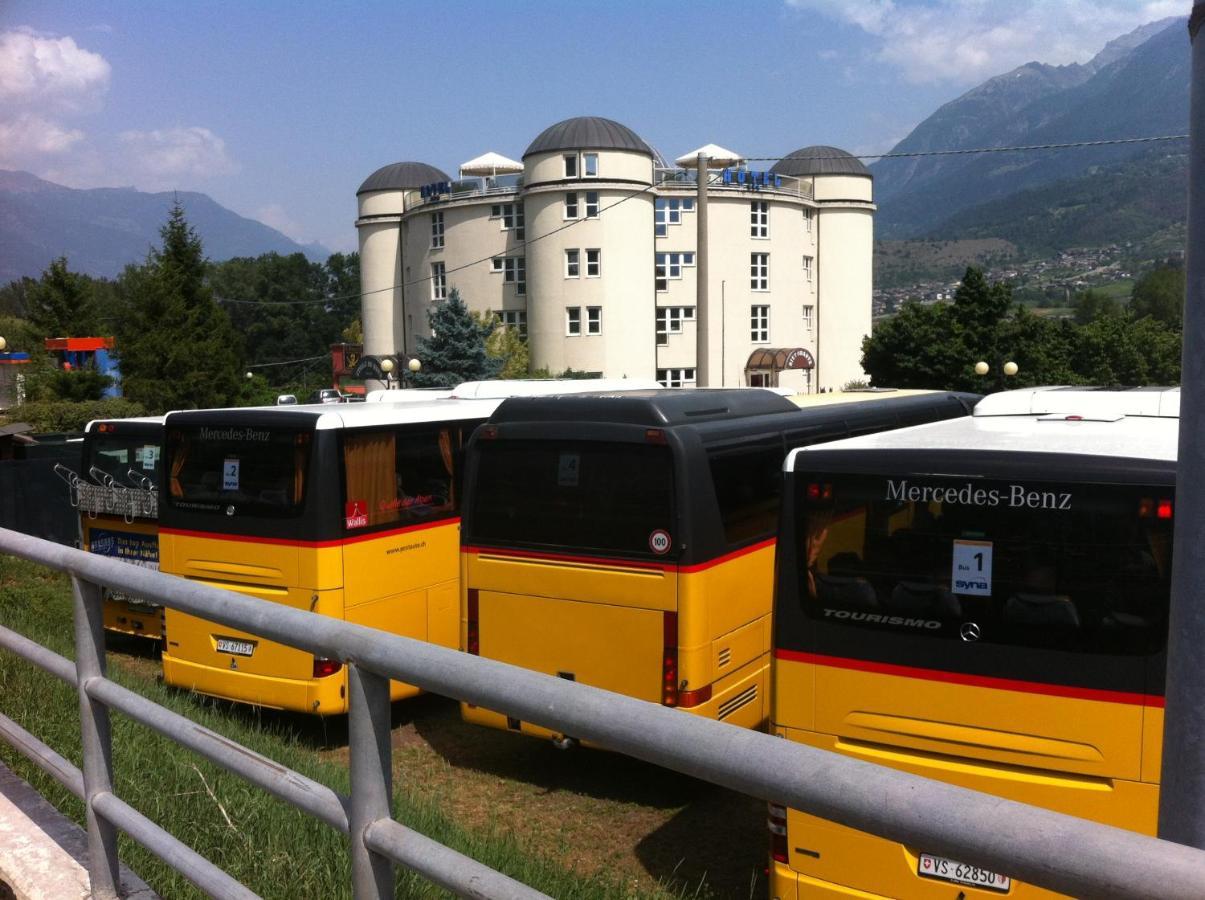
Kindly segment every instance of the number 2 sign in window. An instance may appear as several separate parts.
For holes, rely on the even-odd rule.
[[[991,597],[992,567],[992,542],[955,540],[953,546],[951,581],[953,594]]]
[[[224,460],[222,471],[222,490],[235,491],[239,490],[240,474],[240,460],[228,458]]]

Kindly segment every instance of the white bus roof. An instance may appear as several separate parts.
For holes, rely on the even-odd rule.
[[[944,450],[1029,452],[1176,461],[1178,446],[1178,389],[1119,391],[1056,388],[1021,390],[990,395],[981,401],[970,416],[794,449],[788,456],[784,468],[791,472],[804,465],[800,454],[848,450]]]
[[[115,419],[104,419],[90,420],[85,427],[84,431],[89,434],[92,430],[94,425],[104,422],[118,422],[148,424],[157,424],[162,425],[166,419],[164,415],[152,416],[134,417]]]
[[[519,396],[541,396],[563,394],[659,389],[661,385],[653,379],[501,379],[464,382],[453,388],[435,389],[376,390],[367,393],[366,401],[372,403],[399,403],[422,402],[433,399],[502,399]]]
[[[815,406],[876,400],[881,399],[925,395],[937,393],[933,390],[880,388],[869,388],[865,389],[843,390],[811,394],[788,392],[782,394],[789,400],[799,406],[808,408]],[[771,389],[778,393],[783,393],[778,389]]]

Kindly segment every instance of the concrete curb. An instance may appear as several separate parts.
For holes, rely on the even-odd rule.
[[[82,828],[64,816],[29,785],[0,762],[0,898],[6,897],[6,887],[17,900],[88,900],[91,894],[86,866],[88,841]],[[159,900],[158,896],[136,875],[123,865],[121,869],[121,896],[130,900]]]

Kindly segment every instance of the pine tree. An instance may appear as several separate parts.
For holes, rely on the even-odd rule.
[[[40,280],[30,284],[26,297],[28,319],[39,337],[96,336],[97,322],[97,311],[92,281],[86,276],[68,270],[66,257],[59,257],[45,270]]]
[[[161,231],[162,247],[151,251],[144,266],[129,266],[121,277],[122,311],[116,326],[116,350],[120,360],[124,395],[154,411],[230,405],[239,393],[241,345],[226,313],[216,303],[206,277],[206,266],[201,241],[185,219],[184,211],[177,201]]]
[[[428,314],[432,338],[418,338],[418,353],[422,366],[422,371],[406,377],[416,387],[431,387],[452,386],[467,381],[483,380],[496,377],[503,362],[487,355],[485,344],[493,325],[483,325],[477,322],[467,309],[457,290],[453,288],[446,300],[437,304]]]

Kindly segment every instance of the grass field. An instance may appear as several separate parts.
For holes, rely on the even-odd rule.
[[[430,696],[394,704],[395,817],[403,823],[559,898],[749,897],[764,894],[764,803],[623,757],[596,751],[559,752],[544,742],[465,725],[451,700]],[[349,897],[346,838],[117,713],[113,714],[115,787],[118,795],[265,897]],[[158,679],[159,663],[139,645],[124,644],[109,653],[110,678],[339,792],[347,792],[346,719],[298,717],[214,702],[165,687]],[[74,689],[0,650],[0,709],[75,763],[80,764],[78,712]],[[71,658],[71,600],[68,580],[33,565],[0,556],[0,622]],[[166,898],[199,896],[195,890],[150,854],[123,837],[120,857]],[[72,819],[82,820],[82,805],[1,743],[0,758]],[[398,897],[436,897],[444,894],[413,875],[398,877]]]

